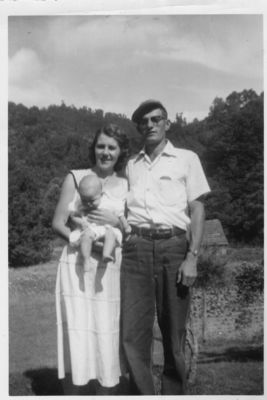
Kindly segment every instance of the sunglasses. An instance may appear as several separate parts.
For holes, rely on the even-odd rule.
[[[162,120],[166,120],[166,118],[162,116],[153,116],[150,118],[142,118],[139,123],[139,126],[144,127],[148,125],[148,124],[150,120],[153,124],[154,125],[159,125],[159,124]]]

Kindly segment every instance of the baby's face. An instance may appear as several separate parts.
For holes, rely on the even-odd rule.
[[[92,210],[96,209],[100,204],[101,197],[101,193],[98,193],[92,196],[80,195],[82,204],[85,209],[89,211]]]

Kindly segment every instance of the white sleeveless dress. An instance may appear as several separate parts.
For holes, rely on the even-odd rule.
[[[82,259],[79,249],[65,245],[59,262],[56,285],[56,297],[58,360],[58,379],[64,378],[66,373],[71,373],[73,385],[86,385],[91,379],[97,379],[103,387],[112,387],[119,383],[121,373],[119,351],[120,290],[121,247],[116,248],[115,262],[110,262],[105,269],[99,262],[101,255],[93,254],[91,260],[93,268],[88,272],[83,272]],[[113,175],[103,184],[103,190],[113,199],[124,204],[127,192],[127,180]],[[82,177],[93,172],[90,170],[72,170],[78,184]]]

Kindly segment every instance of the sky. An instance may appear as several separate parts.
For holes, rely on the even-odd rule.
[[[30,106],[46,107],[52,104],[65,104],[119,113],[131,117],[133,111],[144,100],[153,98],[161,101],[169,112],[170,119],[174,121],[176,113],[182,113],[188,122],[196,118],[201,119],[207,116],[211,105],[216,97],[225,98],[234,91],[240,92],[246,89],[254,89],[259,95],[263,90],[263,16],[258,14],[165,15],[106,15],[10,16],[8,20],[8,69],[9,75],[8,100]]]

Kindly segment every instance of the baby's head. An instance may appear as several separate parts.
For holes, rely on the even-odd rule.
[[[86,176],[82,178],[79,184],[79,192],[80,196],[83,206],[87,208],[88,209],[94,209],[98,207],[99,206],[102,192],[102,185],[100,179],[95,175],[86,175]]]

